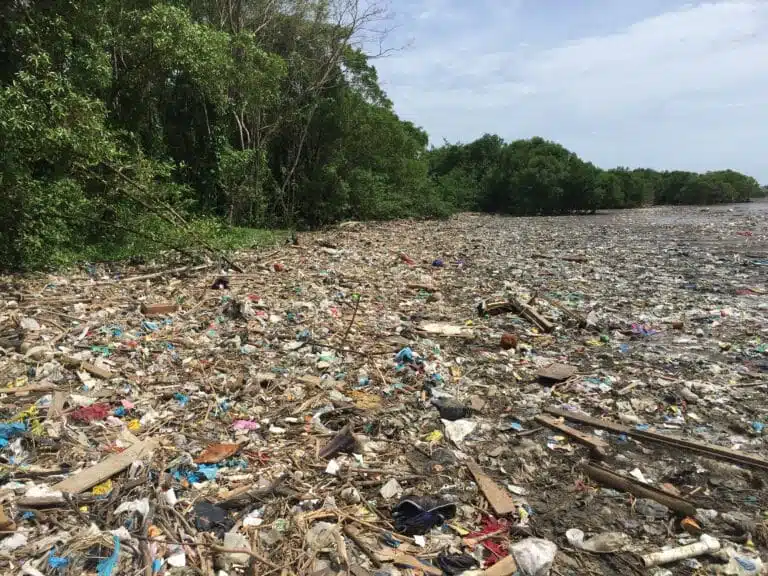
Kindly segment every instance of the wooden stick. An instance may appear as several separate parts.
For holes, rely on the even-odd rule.
[[[398,540],[407,542],[412,544],[416,543],[414,539],[410,537],[396,533],[391,530],[385,529],[373,524],[356,518],[348,514],[339,511],[333,514],[344,518],[355,523],[374,530],[384,534],[388,534]]]
[[[545,332],[551,332],[554,328],[554,324],[542,316],[534,309],[530,306],[521,302],[517,299],[513,299],[510,301],[515,308],[518,314],[519,314]]]
[[[642,498],[649,498],[666,506],[683,516],[696,516],[696,507],[687,501],[639,482],[631,478],[623,476],[599,466],[588,464],[581,464],[580,469],[590,478],[606,486],[629,493]]]
[[[594,418],[584,414],[570,411],[565,411],[549,407],[544,409],[547,413],[564,418],[568,420],[578,422],[635,438],[679,448],[683,448],[712,458],[716,458],[762,469],[768,471],[768,461],[758,457],[728,449],[720,446],[693,441],[678,437],[659,433],[652,431],[642,431],[628,427],[616,422]]]
[[[343,349],[346,342],[347,337],[350,331],[356,317],[360,303],[361,297],[359,293],[355,299],[355,305],[352,317],[341,339],[340,347]]]
[[[262,563],[274,569],[282,568],[261,555],[248,549],[241,549],[227,548],[215,544],[203,542],[176,542],[168,540],[164,538],[155,538],[134,536],[139,540],[157,542],[161,542],[167,544],[174,544],[183,546],[198,547],[205,547],[219,553],[246,554],[252,557]]]
[[[188,265],[172,269],[144,275],[126,278],[116,281],[102,281],[94,283],[97,285],[108,285],[118,283],[126,283],[135,282],[152,279],[167,275],[176,274],[188,271],[196,271],[205,269],[213,266],[213,264],[206,264],[193,267]]]
[[[358,533],[349,526],[344,525],[343,530],[344,534],[356,545],[358,549],[366,555],[377,568],[382,568],[382,563],[376,556],[375,552],[359,537]]]
[[[588,447],[599,457],[605,457],[609,448],[609,444],[603,440],[589,434],[580,431],[566,425],[553,418],[542,415],[535,416],[536,421],[554,430],[556,430],[570,437],[576,441]]]

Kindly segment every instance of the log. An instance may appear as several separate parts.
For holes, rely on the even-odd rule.
[[[589,464],[581,464],[580,468],[588,477],[597,482],[614,489],[630,493],[638,497],[651,499],[665,506],[683,516],[696,516],[696,507],[688,501],[641,483],[632,478],[623,476],[600,466]]]

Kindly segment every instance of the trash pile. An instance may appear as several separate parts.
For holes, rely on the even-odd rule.
[[[305,234],[269,252],[241,252],[231,258],[244,272],[224,271],[214,262],[172,267],[88,266],[65,275],[0,278],[0,565],[3,574],[92,574],[427,575],[760,574],[768,547],[768,457],[764,441],[768,410],[767,204],[727,208],[656,208],[580,217],[520,218],[463,215],[444,222],[346,223],[331,230]]]

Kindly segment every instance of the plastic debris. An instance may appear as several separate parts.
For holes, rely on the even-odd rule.
[[[380,491],[381,496],[386,500],[390,500],[391,499],[400,496],[404,490],[402,488],[396,479],[392,478],[385,483],[382,487]]]
[[[194,461],[196,464],[214,464],[233,456],[240,450],[240,444],[230,444],[219,443],[208,446]]]
[[[407,497],[402,499],[393,507],[392,512],[396,530],[404,535],[425,534],[434,527],[440,525],[455,516],[457,508],[454,503],[444,501],[437,498],[424,496],[426,497]]]
[[[454,421],[471,416],[472,412],[471,408],[452,398],[436,398],[434,397],[429,401],[439,410],[440,418],[444,420]]]
[[[0,520],[0,572],[32,575],[105,571],[146,573],[250,571],[342,575],[359,569],[371,574],[424,572],[504,574],[608,574],[626,568],[625,553],[679,555],[678,547],[711,548],[695,538],[715,534],[722,549],[664,563],[673,572],[758,574],[768,551],[768,513],[763,496],[767,464],[764,398],[768,383],[767,203],[755,202],[728,210],[663,207],[568,217],[518,219],[462,214],[441,222],[402,221],[334,227],[302,234],[298,243],[234,254],[242,273],[207,262],[181,268],[163,257],[145,265],[98,263],[53,274],[3,278],[0,299],[0,479],[4,508]],[[554,543],[523,539],[526,533],[546,535],[565,547],[554,556]]]
[[[195,524],[198,530],[209,532],[210,531],[222,534],[228,531],[234,525],[234,521],[230,518],[226,511],[219,507],[204,501],[196,504],[194,508],[196,516]]]
[[[113,551],[108,557],[100,561],[97,565],[97,570],[98,576],[111,576],[118,564],[120,552],[120,540],[117,536],[113,536]]]
[[[444,426],[446,436],[457,445],[461,444],[477,427],[477,422],[475,421],[465,419],[461,419],[453,421],[443,419],[442,422]]]
[[[706,534],[702,534],[699,542],[676,548],[672,548],[658,552],[647,554],[642,558],[646,567],[656,566],[687,559],[718,551],[720,548],[720,542],[716,539]]]
[[[623,550],[631,543],[631,539],[628,534],[617,532],[607,532],[601,533],[584,540],[585,533],[579,529],[569,529],[566,533],[566,537],[570,545],[581,550],[597,553],[611,553]]]
[[[548,540],[537,538],[527,538],[511,545],[509,548],[510,555],[514,557],[518,567],[523,576],[547,576],[549,573],[555,558],[557,551],[557,546],[552,542]]]

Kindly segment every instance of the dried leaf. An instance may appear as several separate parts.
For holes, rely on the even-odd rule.
[[[234,456],[240,449],[240,444],[232,444],[219,443],[208,446],[194,461],[196,464],[213,464]]]

